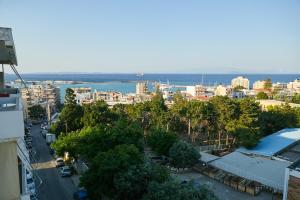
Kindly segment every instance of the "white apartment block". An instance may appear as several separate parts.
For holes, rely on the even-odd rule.
[[[255,81],[253,84],[253,89],[256,90],[261,90],[265,88],[265,80],[262,81],[258,80],[259,81]]]
[[[233,79],[232,78],[231,85],[233,88],[234,88],[238,86],[244,87],[245,89],[249,89],[249,87],[250,83],[248,79],[242,76],[239,76],[237,77]]]
[[[292,82],[290,82],[287,84],[287,88],[290,90],[293,90],[297,92],[300,92],[300,79],[297,79]]]
[[[148,91],[148,89],[147,82],[138,82],[136,85],[136,95],[145,95]]]
[[[0,91],[0,137],[0,174],[1,180],[0,195],[0,199],[10,199],[14,200],[21,199],[29,199],[29,192],[27,189],[26,174],[26,170],[30,171],[31,169],[29,155],[24,142],[24,125],[23,110],[21,96],[17,89],[8,89],[2,88]]]
[[[4,78],[4,70],[3,65],[17,65],[17,60],[16,58],[14,44],[12,36],[12,32],[10,28],[4,28],[0,27],[0,63],[2,66],[3,71],[0,72],[1,77],[0,82],[0,200],[30,200],[30,194],[27,185],[26,170],[31,170],[29,155],[24,142],[24,129],[23,108],[21,96],[18,90],[14,88],[6,88]]]
[[[228,96],[226,95],[230,94],[231,90],[232,89],[223,85],[218,85],[215,90],[214,92],[215,96]]]
[[[189,94],[194,97],[204,96],[206,91],[206,89],[201,85],[196,85],[192,86],[187,86],[186,89],[186,93]]]

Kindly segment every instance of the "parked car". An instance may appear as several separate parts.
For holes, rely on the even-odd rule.
[[[88,195],[86,191],[87,190],[79,190],[74,193],[73,194],[73,199],[76,200],[88,200]]]
[[[72,174],[71,170],[69,166],[64,166],[60,168],[60,173],[62,177],[68,177],[72,175]]]
[[[32,194],[36,193],[34,180],[33,177],[26,178],[27,180],[27,189],[30,194]]]
[[[33,176],[31,172],[27,170],[26,171],[26,178],[29,179],[33,179]]]
[[[38,196],[37,193],[32,193],[34,194],[30,194],[30,200],[38,200]]]
[[[55,150],[51,147],[49,147],[49,152],[51,155],[55,154]]]
[[[65,165],[64,160],[63,159],[59,157],[59,158],[56,159],[56,167],[61,167]]]
[[[25,140],[27,142],[32,142],[32,137],[30,136],[31,137],[26,137]]]

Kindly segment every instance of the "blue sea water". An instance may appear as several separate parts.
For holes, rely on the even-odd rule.
[[[274,82],[288,82],[292,81],[296,79],[300,79],[300,74],[146,74],[142,77],[139,77],[134,74],[101,74],[97,73],[89,74],[22,74],[23,79],[27,81],[61,80],[66,81],[71,81],[86,82],[82,84],[66,84],[60,85],[61,91],[61,96],[64,97],[65,89],[69,87],[90,87],[94,90],[103,91],[118,91],[124,93],[135,93],[135,86],[136,82],[141,81],[149,81],[150,85],[150,89],[154,87],[150,83],[159,82],[166,83],[168,82],[173,85],[191,85],[200,84],[207,85],[226,84],[230,84],[232,79],[238,76],[243,76],[247,77],[250,81],[250,86],[257,80],[263,80],[269,78]],[[11,74],[7,74],[5,78],[9,81],[15,80],[16,76]]]

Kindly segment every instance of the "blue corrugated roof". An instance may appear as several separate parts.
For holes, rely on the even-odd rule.
[[[272,157],[271,156],[288,146],[300,140],[300,128],[287,128],[280,131],[265,137],[261,139],[257,146],[251,149],[247,149],[243,147],[242,147],[236,150],[239,152],[249,154],[253,154]]]

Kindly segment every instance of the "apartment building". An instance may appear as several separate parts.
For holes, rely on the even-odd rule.
[[[253,89],[256,90],[261,90],[265,89],[265,82],[267,81],[264,80],[260,81],[259,79],[257,82],[256,80],[253,84]]]
[[[297,79],[292,82],[290,82],[287,84],[287,88],[290,90],[292,90],[296,92],[300,92],[300,79]]]
[[[17,63],[11,28],[0,28],[0,63],[2,66],[2,77],[0,81],[0,131],[0,200],[29,200],[30,198],[29,190],[27,186],[26,170],[31,170],[30,164],[29,155],[26,146],[23,140],[24,134],[24,128],[23,109],[21,95],[17,89],[13,88],[6,88],[4,81],[4,64],[9,65],[13,68]]]
[[[235,78],[233,80],[232,78],[231,85],[233,88],[240,86],[246,89],[249,89],[249,85],[250,85],[249,79],[246,78],[242,76],[239,76]]]
[[[206,90],[206,88],[201,85],[195,85],[193,86],[187,86],[186,89],[186,93],[192,95],[190,96],[196,97],[205,96]]]
[[[231,88],[223,85],[218,85],[215,90],[214,93],[216,96],[226,96],[230,94],[232,90]]]
[[[1,180],[0,195],[0,199],[29,199],[29,192],[27,188],[26,175],[26,170],[30,171],[31,169],[29,155],[24,142],[24,125],[23,110],[21,96],[17,89],[11,89],[2,88],[0,91],[0,158],[0,174]]]
[[[148,90],[147,82],[138,82],[136,85],[136,95],[143,95],[147,94]]]
[[[27,88],[21,90],[22,97],[24,104],[24,110],[25,114],[28,113],[28,108],[33,105],[37,105],[38,104],[45,108],[50,108],[50,111],[54,113],[55,112],[57,111],[57,108],[60,103],[60,88],[57,87],[52,84],[48,83],[46,84],[35,84],[31,85]]]

